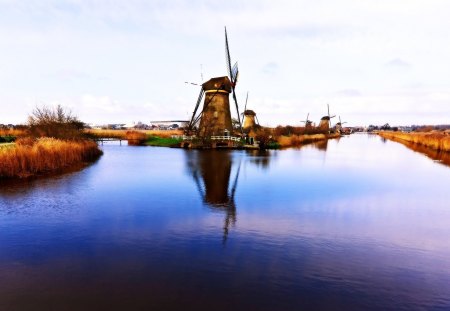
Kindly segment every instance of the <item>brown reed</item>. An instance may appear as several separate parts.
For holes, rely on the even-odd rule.
[[[437,132],[432,132],[409,133],[399,132],[379,132],[378,134],[382,137],[400,142],[404,141],[422,145],[432,149],[441,151],[450,152],[450,136],[444,132]]]
[[[18,140],[16,144],[7,148],[0,148],[0,178],[22,177],[26,177],[43,174],[51,172],[60,171],[68,167],[97,159],[102,153],[95,142],[86,140],[78,141],[71,141],[59,140],[52,138],[42,138],[35,140],[28,138]]]
[[[330,138],[334,138],[339,137],[334,135],[319,134],[315,134],[313,135],[299,135],[283,136],[276,137],[277,142],[279,143],[282,148],[289,147],[295,147],[303,145],[314,142],[325,140]]]
[[[125,134],[126,139],[128,140],[128,145],[139,146],[137,145],[142,145],[147,141],[148,137],[146,133],[145,132],[133,131],[127,131]]]

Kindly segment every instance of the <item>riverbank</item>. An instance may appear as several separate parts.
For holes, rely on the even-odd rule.
[[[28,139],[20,140],[16,143],[0,149],[0,178],[21,178],[57,172],[72,166],[79,165],[96,160],[102,153],[95,142],[82,140],[78,141],[68,141],[49,138],[41,138],[36,140]]]
[[[338,134],[314,134],[312,135],[301,135],[281,136],[277,137],[276,140],[280,146],[280,148],[297,147],[308,144],[312,143],[326,140],[331,139],[338,138],[342,135]]]
[[[427,147],[431,149],[439,151],[450,152],[450,135],[442,132],[413,133],[395,132],[384,132],[384,131],[377,134],[384,138],[388,139],[402,143],[406,145],[405,142],[412,143]]]

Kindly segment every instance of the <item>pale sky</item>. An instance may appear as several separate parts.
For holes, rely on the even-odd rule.
[[[190,119],[200,88],[183,82],[201,82],[201,72],[206,82],[209,78],[227,75],[224,48],[224,25],[228,30],[232,61],[238,61],[240,72],[236,93],[242,111],[247,90],[249,94],[248,108],[255,110],[262,125],[300,125],[307,115],[316,123],[326,112],[326,104],[330,104],[332,114],[340,115],[350,125],[389,124],[450,124],[450,0],[381,0],[249,1],[118,1],[14,1],[0,0],[0,123],[24,123],[35,105],[61,105],[69,107],[82,121],[90,123],[126,123],[141,121]]]

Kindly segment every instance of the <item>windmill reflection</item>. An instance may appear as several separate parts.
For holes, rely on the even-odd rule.
[[[225,216],[223,230],[223,243],[225,243],[228,237],[229,227],[235,224],[236,220],[236,211],[235,194],[241,166],[240,161],[232,177],[232,169],[233,163],[231,153],[227,151],[215,150],[204,150],[202,151],[186,151],[187,163],[187,167],[195,182],[198,190],[205,204],[213,210],[224,212]]]
[[[321,141],[315,142],[313,143],[312,146],[317,149],[323,151],[327,151],[328,145],[328,139],[326,139]]]

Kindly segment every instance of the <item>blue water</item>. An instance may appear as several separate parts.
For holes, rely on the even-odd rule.
[[[228,151],[198,151],[164,148],[103,145],[104,155],[95,163],[80,171],[36,180],[0,184],[0,310],[296,310],[305,309],[346,310],[450,310],[450,168],[393,142],[383,141],[377,136],[353,135],[344,138],[302,148],[266,152]]]

